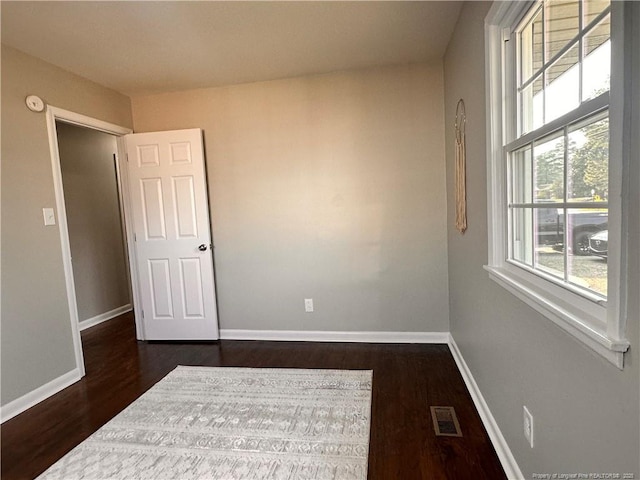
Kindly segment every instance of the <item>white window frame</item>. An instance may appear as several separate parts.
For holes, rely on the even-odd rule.
[[[521,2],[495,2],[485,20],[486,97],[487,133],[488,239],[489,246],[487,270],[490,278],[587,346],[621,369],[629,343],[625,336],[626,318],[626,241],[627,223],[623,217],[623,204],[627,204],[623,187],[623,173],[628,167],[630,136],[625,120],[625,90],[624,74],[629,71],[631,52],[624,49],[625,39],[631,36],[631,15],[625,15],[626,2],[611,2],[611,86],[609,98],[610,149],[608,222],[609,226],[608,255],[608,294],[606,300],[558,284],[537,273],[508,261],[507,180],[507,166],[504,146],[515,139],[518,118],[514,84],[515,80],[515,49],[504,45],[515,45],[515,28],[536,1]],[[564,124],[562,116],[543,127],[551,131]],[[595,101],[603,102],[604,98],[598,97]],[[623,135],[625,126],[627,134]]]

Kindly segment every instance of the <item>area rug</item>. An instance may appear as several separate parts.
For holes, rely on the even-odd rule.
[[[347,479],[351,480],[366,479],[370,423],[372,371],[193,367],[179,366],[127,408],[42,474],[38,479],[213,479],[232,480],[299,479],[312,480]]]

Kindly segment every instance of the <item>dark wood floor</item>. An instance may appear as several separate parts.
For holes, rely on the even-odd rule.
[[[33,479],[122,410],[179,364],[186,365],[309,368],[358,369],[373,369],[372,414],[368,478],[384,480],[439,479],[504,479],[505,475],[447,346],[244,341],[223,341],[207,344],[144,343],[136,341],[132,314],[125,315],[87,330],[82,335],[87,376],[75,384],[2,425],[1,432],[1,479]],[[429,406],[454,405],[464,437],[435,437]]]

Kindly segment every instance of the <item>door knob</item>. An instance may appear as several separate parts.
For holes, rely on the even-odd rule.
[[[198,249],[201,251],[206,251],[208,247],[207,246],[206,244],[202,244],[198,246]]]

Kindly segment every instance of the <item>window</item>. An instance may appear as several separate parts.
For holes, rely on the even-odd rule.
[[[488,137],[490,214],[490,246],[488,272],[493,279],[621,368],[624,352],[628,348],[619,307],[621,227],[620,216],[620,184],[622,141],[613,131],[622,128],[621,85],[624,64],[614,59],[623,58],[623,6],[604,0],[541,0],[536,2],[505,2],[494,5],[487,19],[488,102],[490,117]],[[619,29],[612,40],[612,24]]]
[[[569,288],[582,289],[604,299],[607,295],[607,252],[603,240],[591,239],[596,233],[608,230],[608,144],[609,134],[608,107],[611,58],[610,53],[610,6],[607,1],[581,2],[575,0],[547,1],[534,6],[515,29],[515,64],[517,79],[516,93],[519,125],[515,138],[506,147],[508,161],[509,259]]]

